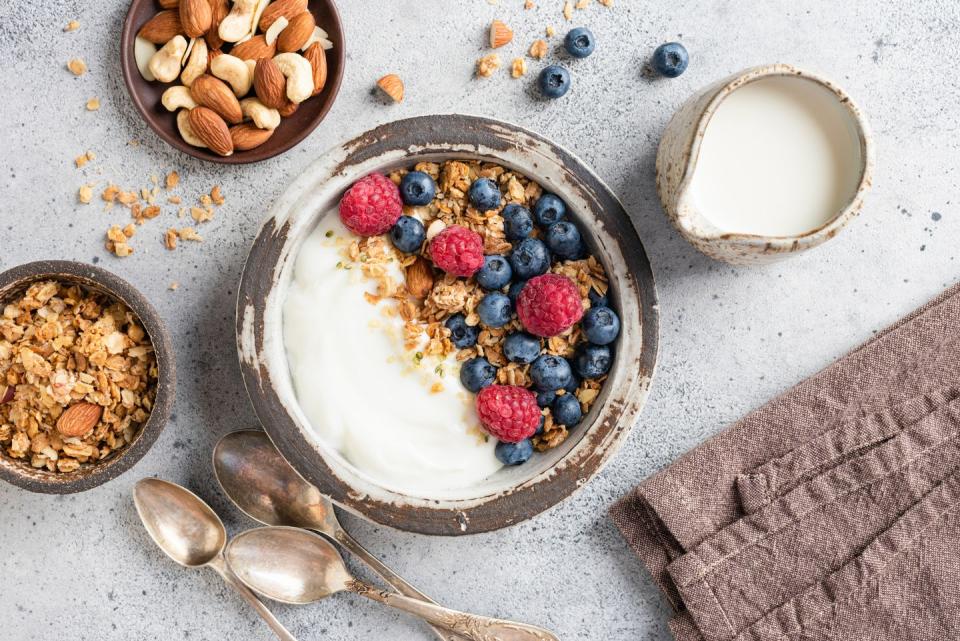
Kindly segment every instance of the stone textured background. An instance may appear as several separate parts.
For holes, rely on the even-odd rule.
[[[0,269],[43,257],[94,261],[132,281],[158,306],[175,339],[180,380],[174,418],[146,458],[119,479],[85,494],[54,498],[0,486],[0,617],[4,640],[270,639],[267,630],[212,572],[185,572],[157,551],[138,523],[129,492],[136,479],[153,474],[190,486],[219,510],[232,533],[251,526],[216,489],[209,462],[212,445],[222,433],[256,424],[240,380],[233,336],[234,297],[245,254],[270,204],[303,167],[330,147],[386,120],[435,112],[465,112],[509,120],[541,133],[576,152],[603,177],[631,212],[656,271],[662,310],[661,359],[649,404],[623,449],[602,473],[574,498],[529,522],[498,533],[452,540],[397,533],[346,517],[349,530],[422,589],[450,606],[538,623],[568,639],[667,640],[668,608],[604,514],[608,505],[640,480],[748,411],[819,369],[956,280],[960,211],[957,201],[960,5],[950,1],[690,1],[616,0],[612,9],[594,3],[566,25],[561,15],[562,0],[538,0],[535,11],[523,11],[523,0],[340,0],[348,41],[344,88],[326,121],[298,149],[261,164],[229,169],[188,159],[165,145],[138,119],[123,85],[116,56],[125,3],[40,0],[0,4],[0,46],[6,61],[0,165]],[[698,255],[669,227],[655,196],[653,169],[657,138],[671,114],[694,89],[744,67],[776,61],[793,63],[833,77],[857,99],[872,121],[878,152],[877,180],[862,215],[837,240],[803,257],[766,268],[733,268]],[[75,203],[77,188],[87,181],[144,187],[150,175],[174,169],[184,177],[179,192],[190,196],[220,183],[228,202],[201,231],[207,240],[168,254],[161,245],[160,232],[176,218],[170,210],[138,231],[135,255],[122,261],[104,254],[103,231],[125,215]],[[569,62],[574,87],[562,101],[541,102],[532,91],[538,62],[525,79],[473,79],[473,61],[485,52],[486,28],[492,18],[505,19],[517,33],[502,57],[518,56],[546,27],[590,26],[600,42],[593,57]],[[423,625],[359,599],[344,595],[308,608],[277,606],[278,615],[303,639],[429,639]],[[673,81],[645,80],[641,67],[656,45],[675,38],[687,44],[693,62],[685,75]],[[388,106],[370,91],[377,77],[398,72],[407,84],[406,102]],[[64,67],[74,55],[87,60],[91,72],[76,79]],[[81,171],[72,159],[89,148],[99,157]],[[95,95],[103,102],[99,112],[85,112],[84,103]],[[70,18],[82,22],[78,33],[61,32]]]

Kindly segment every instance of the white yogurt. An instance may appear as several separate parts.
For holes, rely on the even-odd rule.
[[[792,236],[811,231],[830,221],[850,202],[858,187],[860,176],[860,145],[854,119],[833,93],[815,82],[801,78],[776,76],[759,79],[736,89],[721,102],[707,125],[691,186],[695,207],[711,222],[722,231],[775,236]]]
[[[502,467],[494,455],[495,438],[483,439],[472,396],[459,383],[459,366],[453,354],[443,359],[426,356],[418,362],[415,351],[405,350],[402,318],[383,313],[397,302],[388,299],[373,305],[365,299],[364,292],[376,293],[376,285],[357,268],[347,269],[336,266],[343,261],[342,248],[355,238],[341,223],[335,211],[326,215],[300,249],[283,311],[284,341],[294,388],[301,407],[317,437],[343,454],[356,468],[387,489],[429,498],[445,491],[467,488],[485,479]],[[399,264],[390,265],[395,279],[402,282]],[[443,389],[435,392],[437,382]]]

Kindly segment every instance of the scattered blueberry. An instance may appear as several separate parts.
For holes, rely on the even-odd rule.
[[[559,197],[551,193],[544,193],[537,201],[534,207],[533,213],[535,219],[538,224],[545,228],[563,219],[566,214],[566,205]]]
[[[552,404],[556,397],[555,391],[547,391],[543,392],[537,392],[537,402],[539,407],[543,408],[548,407]]]
[[[548,229],[546,235],[546,244],[553,253],[564,259],[574,259],[579,258],[583,250],[583,246],[580,233],[576,226],[572,223],[567,221],[561,221],[551,225]]]
[[[563,395],[557,396],[551,406],[551,412],[555,422],[570,428],[578,424],[582,418],[582,413],[579,401],[574,395],[569,393]]]
[[[546,354],[537,358],[533,363],[530,370],[530,375],[537,390],[542,392],[559,390],[565,388],[569,383],[572,376],[572,370],[569,362],[564,357]]]
[[[550,266],[550,256],[546,245],[540,240],[533,238],[528,238],[521,241],[514,249],[509,258],[513,271],[514,276],[520,279],[526,280],[532,277],[546,273]]]
[[[682,44],[675,42],[671,42],[659,46],[654,52],[652,61],[654,69],[660,74],[666,77],[673,78],[682,74],[687,68],[689,61],[688,53]]]
[[[588,291],[588,297],[592,306],[608,306],[608,298],[606,295],[602,295],[592,288]]]
[[[590,55],[594,51],[596,44],[595,38],[590,30],[584,27],[578,27],[569,31],[564,40],[564,47],[569,54],[577,58],[584,58]]]
[[[504,221],[504,230],[506,238],[511,242],[521,240],[529,236],[533,228],[533,223],[530,211],[526,208],[511,202],[502,210],[501,215]]]
[[[480,357],[475,357],[465,362],[461,368],[460,375],[461,382],[466,389],[471,392],[476,393],[494,382],[498,370],[484,358]]]
[[[513,303],[516,304],[516,299],[520,292],[526,284],[527,280],[519,280],[513,282],[510,286],[508,290],[508,296]]]
[[[419,250],[425,238],[425,230],[421,221],[416,218],[404,215],[399,218],[396,223],[391,229],[389,233],[392,242],[397,249],[402,252],[411,253],[415,252]]]
[[[469,191],[469,200],[477,210],[484,212],[496,209],[500,206],[502,197],[499,188],[492,180],[485,178],[479,178],[471,184]]]
[[[512,270],[510,265],[506,258],[500,255],[489,255],[484,257],[484,265],[476,274],[476,278],[479,285],[483,288],[489,290],[499,290],[510,282],[512,275]]]
[[[413,171],[408,173],[401,179],[400,188],[400,192],[403,200],[406,205],[417,206],[427,205],[432,201],[436,193],[436,185],[433,179],[426,173],[419,171]]]
[[[517,443],[499,442],[495,447],[494,453],[497,459],[505,465],[518,465],[526,462],[532,456],[533,450],[533,446],[530,439],[526,439]]]
[[[597,345],[608,345],[616,339],[620,329],[620,322],[618,316],[610,308],[603,306],[596,306],[590,308],[584,315],[582,321],[583,332],[589,341]]]
[[[503,352],[507,359],[513,362],[525,364],[531,363],[540,355],[540,339],[525,332],[516,332],[508,335],[505,339],[503,345]]]
[[[569,72],[564,68],[558,65],[549,65],[542,70],[538,80],[540,90],[545,97],[553,99],[561,97],[566,94],[570,87],[571,82]]]
[[[513,306],[508,296],[499,292],[491,292],[483,297],[477,307],[477,312],[482,323],[489,327],[496,328],[501,327],[510,321],[513,311]]]
[[[465,321],[465,317],[461,312],[450,317],[446,320],[445,325],[451,332],[451,340],[457,349],[462,349],[471,347],[475,345],[479,334],[479,326],[468,326]]]
[[[612,359],[611,352],[608,346],[585,344],[578,349],[574,357],[574,365],[578,373],[584,378],[590,379],[597,378],[607,373],[611,366]]]

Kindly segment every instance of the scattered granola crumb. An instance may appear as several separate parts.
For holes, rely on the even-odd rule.
[[[81,168],[85,166],[89,161],[95,160],[96,156],[94,152],[88,151],[74,159],[75,164],[77,168]]]
[[[591,0],[578,0],[575,6],[576,9],[580,10],[584,9],[589,5]]]
[[[519,78],[525,74],[527,70],[527,65],[525,59],[521,57],[518,57],[513,59],[511,66],[511,74],[513,78]]]
[[[141,141],[137,139],[132,139],[127,142],[127,145],[134,147],[136,147],[140,145]]]
[[[598,0],[598,2],[602,5],[606,7],[610,7],[614,4],[613,3],[614,0]]]
[[[174,281],[169,285],[168,289],[172,291],[176,291],[179,287],[180,286],[178,282]]]
[[[191,227],[186,227],[181,229],[178,232],[180,239],[188,241],[202,242],[203,238]]]
[[[95,111],[100,109],[100,101],[98,97],[92,97],[87,101],[86,106],[87,111]]]
[[[67,68],[76,76],[81,76],[86,73],[88,69],[86,64],[81,58],[75,58],[68,61]]]
[[[555,29],[552,25],[548,25],[545,29],[545,33],[547,37],[552,37],[555,35],[556,31]]]
[[[536,39],[531,45],[529,51],[529,55],[534,58],[539,60],[544,58],[548,52],[548,45],[543,39]]]
[[[215,205],[220,206],[225,203],[225,199],[222,193],[220,185],[216,185],[211,189],[210,196]]]
[[[535,8],[535,3],[531,0],[526,0],[524,5],[524,9],[529,10]]]
[[[570,21],[572,18],[573,9],[573,5],[570,0],[566,0],[564,6],[563,11],[563,15],[566,21]]]
[[[481,57],[477,62],[477,74],[481,77],[490,77],[501,65],[501,63],[498,55],[494,53]]]
[[[135,226],[131,223],[124,227],[122,231],[126,238],[132,238],[136,230]]]
[[[180,179],[178,172],[174,171],[170,171],[167,175],[165,179],[165,188],[168,190],[174,189],[179,183]]]
[[[80,23],[76,20],[70,20],[67,24],[63,29],[64,32],[70,32],[78,30],[80,27]]]
[[[106,234],[107,240],[105,244],[106,249],[118,257],[126,257],[134,252],[127,242],[129,238],[125,232],[127,230],[121,229],[117,224],[108,229]],[[127,226],[132,228],[132,225]]]
[[[85,204],[89,204],[92,200],[92,196],[93,194],[91,185],[84,185],[79,188],[78,193],[78,199],[80,203]]]
[[[177,205],[181,204],[182,200],[180,196],[176,195],[172,195],[167,199],[168,203]]]
[[[178,234],[177,230],[173,228],[168,228],[164,234],[164,245],[167,250],[175,250],[177,245]]]
[[[190,207],[190,215],[196,223],[203,223],[213,219],[213,210],[209,207],[204,208],[196,207]]]

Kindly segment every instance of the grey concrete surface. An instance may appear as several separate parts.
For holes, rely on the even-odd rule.
[[[6,485],[0,490],[0,638],[15,641],[55,638],[96,641],[270,639],[265,626],[210,573],[184,571],[159,553],[139,525],[130,497],[135,480],[151,474],[185,484],[213,504],[234,533],[251,526],[216,489],[209,462],[212,445],[222,433],[256,424],[240,380],[233,337],[234,297],[245,254],[272,201],[307,164],[331,146],[384,121],[431,112],[467,112],[515,121],[574,150],[605,179],[630,211],[655,267],[662,309],[661,359],[649,404],[620,454],[577,496],[535,519],[504,531],[454,540],[398,533],[347,517],[354,534],[420,587],[450,606],[537,623],[556,630],[563,639],[667,640],[668,607],[604,514],[608,505],[634,485],[749,410],[813,373],[953,282],[960,271],[958,181],[960,93],[960,4],[947,0],[898,2],[769,0],[764,2],[616,0],[609,10],[594,2],[566,25],[561,15],[562,0],[535,0],[538,8],[524,12],[522,0],[368,0],[340,0],[348,38],[346,74],[339,99],[323,125],[287,155],[253,166],[225,168],[188,159],[164,144],[140,121],[123,86],[116,55],[125,2],[35,1],[0,4],[0,47],[6,59],[0,164],[0,269],[43,257],[96,262],[132,281],[158,306],[175,339],[180,377],[175,416],[150,453],[132,471],[96,490],[64,497],[34,495]],[[837,239],[803,257],[769,267],[735,268],[699,256],[669,226],[654,195],[653,166],[658,136],[674,109],[697,88],[745,66],[775,61],[790,62],[835,78],[861,103],[876,132],[879,171],[862,215]],[[207,242],[167,253],[159,235],[175,218],[172,208],[137,232],[135,256],[119,261],[102,248],[102,232],[125,214],[76,204],[77,188],[86,181],[143,187],[151,175],[176,168],[183,178],[179,193],[196,195],[220,183],[228,202],[202,230]],[[598,51],[585,61],[568,61],[575,85],[565,99],[548,103],[533,98],[537,61],[523,80],[472,78],[474,60],[485,51],[486,26],[493,17],[506,20],[516,31],[515,43],[501,51],[505,60],[520,54],[548,26],[588,25],[598,37]],[[343,595],[312,607],[277,606],[277,613],[302,640],[428,639],[422,624]],[[689,72],[674,81],[644,80],[640,67],[656,45],[680,38],[692,52]],[[376,77],[398,72],[407,84],[406,102],[387,106],[370,92]],[[74,55],[86,59],[91,72],[76,79],[64,67]],[[71,160],[90,148],[98,157],[80,171]],[[85,112],[84,102],[97,95],[103,104],[98,113]],[[79,32],[61,32],[71,18],[82,22]]]

